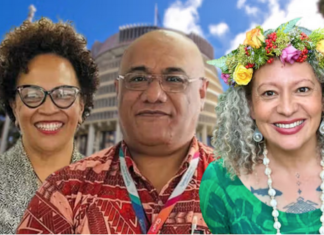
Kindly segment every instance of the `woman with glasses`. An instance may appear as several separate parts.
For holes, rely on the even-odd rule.
[[[21,137],[12,148],[0,156],[0,233],[14,233],[30,199],[35,193],[37,189],[50,174],[84,157],[74,147],[74,135],[77,129],[88,115],[93,104],[93,95],[98,85],[98,77],[97,68],[86,46],[86,41],[81,35],[76,33],[73,27],[69,24],[52,22],[45,18],[32,23],[27,21],[7,34],[0,45],[0,99],[5,110],[21,133]]]

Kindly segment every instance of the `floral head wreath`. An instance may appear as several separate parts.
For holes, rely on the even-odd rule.
[[[301,63],[305,61],[309,62],[313,68],[324,69],[324,30],[323,28],[315,30],[312,32],[304,28],[296,26],[296,24],[300,19],[299,17],[280,26],[275,30],[268,30],[264,32],[262,28],[259,26],[246,33],[246,38],[243,44],[239,45],[239,47],[228,54],[218,59],[209,61],[207,62],[221,69],[222,72],[221,77],[224,81],[226,83],[231,86],[238,86],[247,85],[251,80],[253,76],[253,71],[257,70],[263,65],[267,63],[271,64],[274,60],[275,56],[279,58],[283,64],[288,63],[293,64],[295,61]],[[314,71],[318,73],[322,71]]]

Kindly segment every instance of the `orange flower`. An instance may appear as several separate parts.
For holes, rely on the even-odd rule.
[[[246,38],[244,42],[244,45],[248,45],[254,48],[260,48],[262,44],[265,40],[265,38],[263,34],[262,34],[260,29],[258,28],[256,28],[246,33]]]

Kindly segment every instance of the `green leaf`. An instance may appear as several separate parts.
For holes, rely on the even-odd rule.
[[[304,27],[298,27],[299,30],[304,33],[308,36],[312,33],[312,31]]]
[[[296,25],[296,23],[302,18],[298,18],[294,19],[290,21],[279,26],[275,31],[277,32],[279,30],[283,30],[284,33],[287,33],[291,31]]]
[[[224,56],[218,59],[207,61],[207,64],[213,65],[219,68],[223,71],[227,70],[228,69],[226,63],[227,58],[228,57]]]
[[[316,47],[315,46],[313,42],[309,42],[309,44],[310,48]]]

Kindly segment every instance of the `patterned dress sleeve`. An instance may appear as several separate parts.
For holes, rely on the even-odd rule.
[[[231,232],[228,226],[228,216],[226,206],[226,193],[220,182],[222,181],[222,175],[224,170],[220,169],[222,168],[220,161],[210,163],[203,176],[199,191],[200,199],[200,205],[203,217],[206,223],[213,234],[227,234]]]
[[[69,200],[62,192],[62,190],[59,190],[56,184],[50,179],[54,176],[50,176],[47,180],[37,192],[30,202],[27,208],[20,224],[17,230],[17,234],[47,234],[51,233],[56,234],[60,233],[63,234],[70,234],[74,233],[73,228],[73,212],[71,204],[71,199]]]

